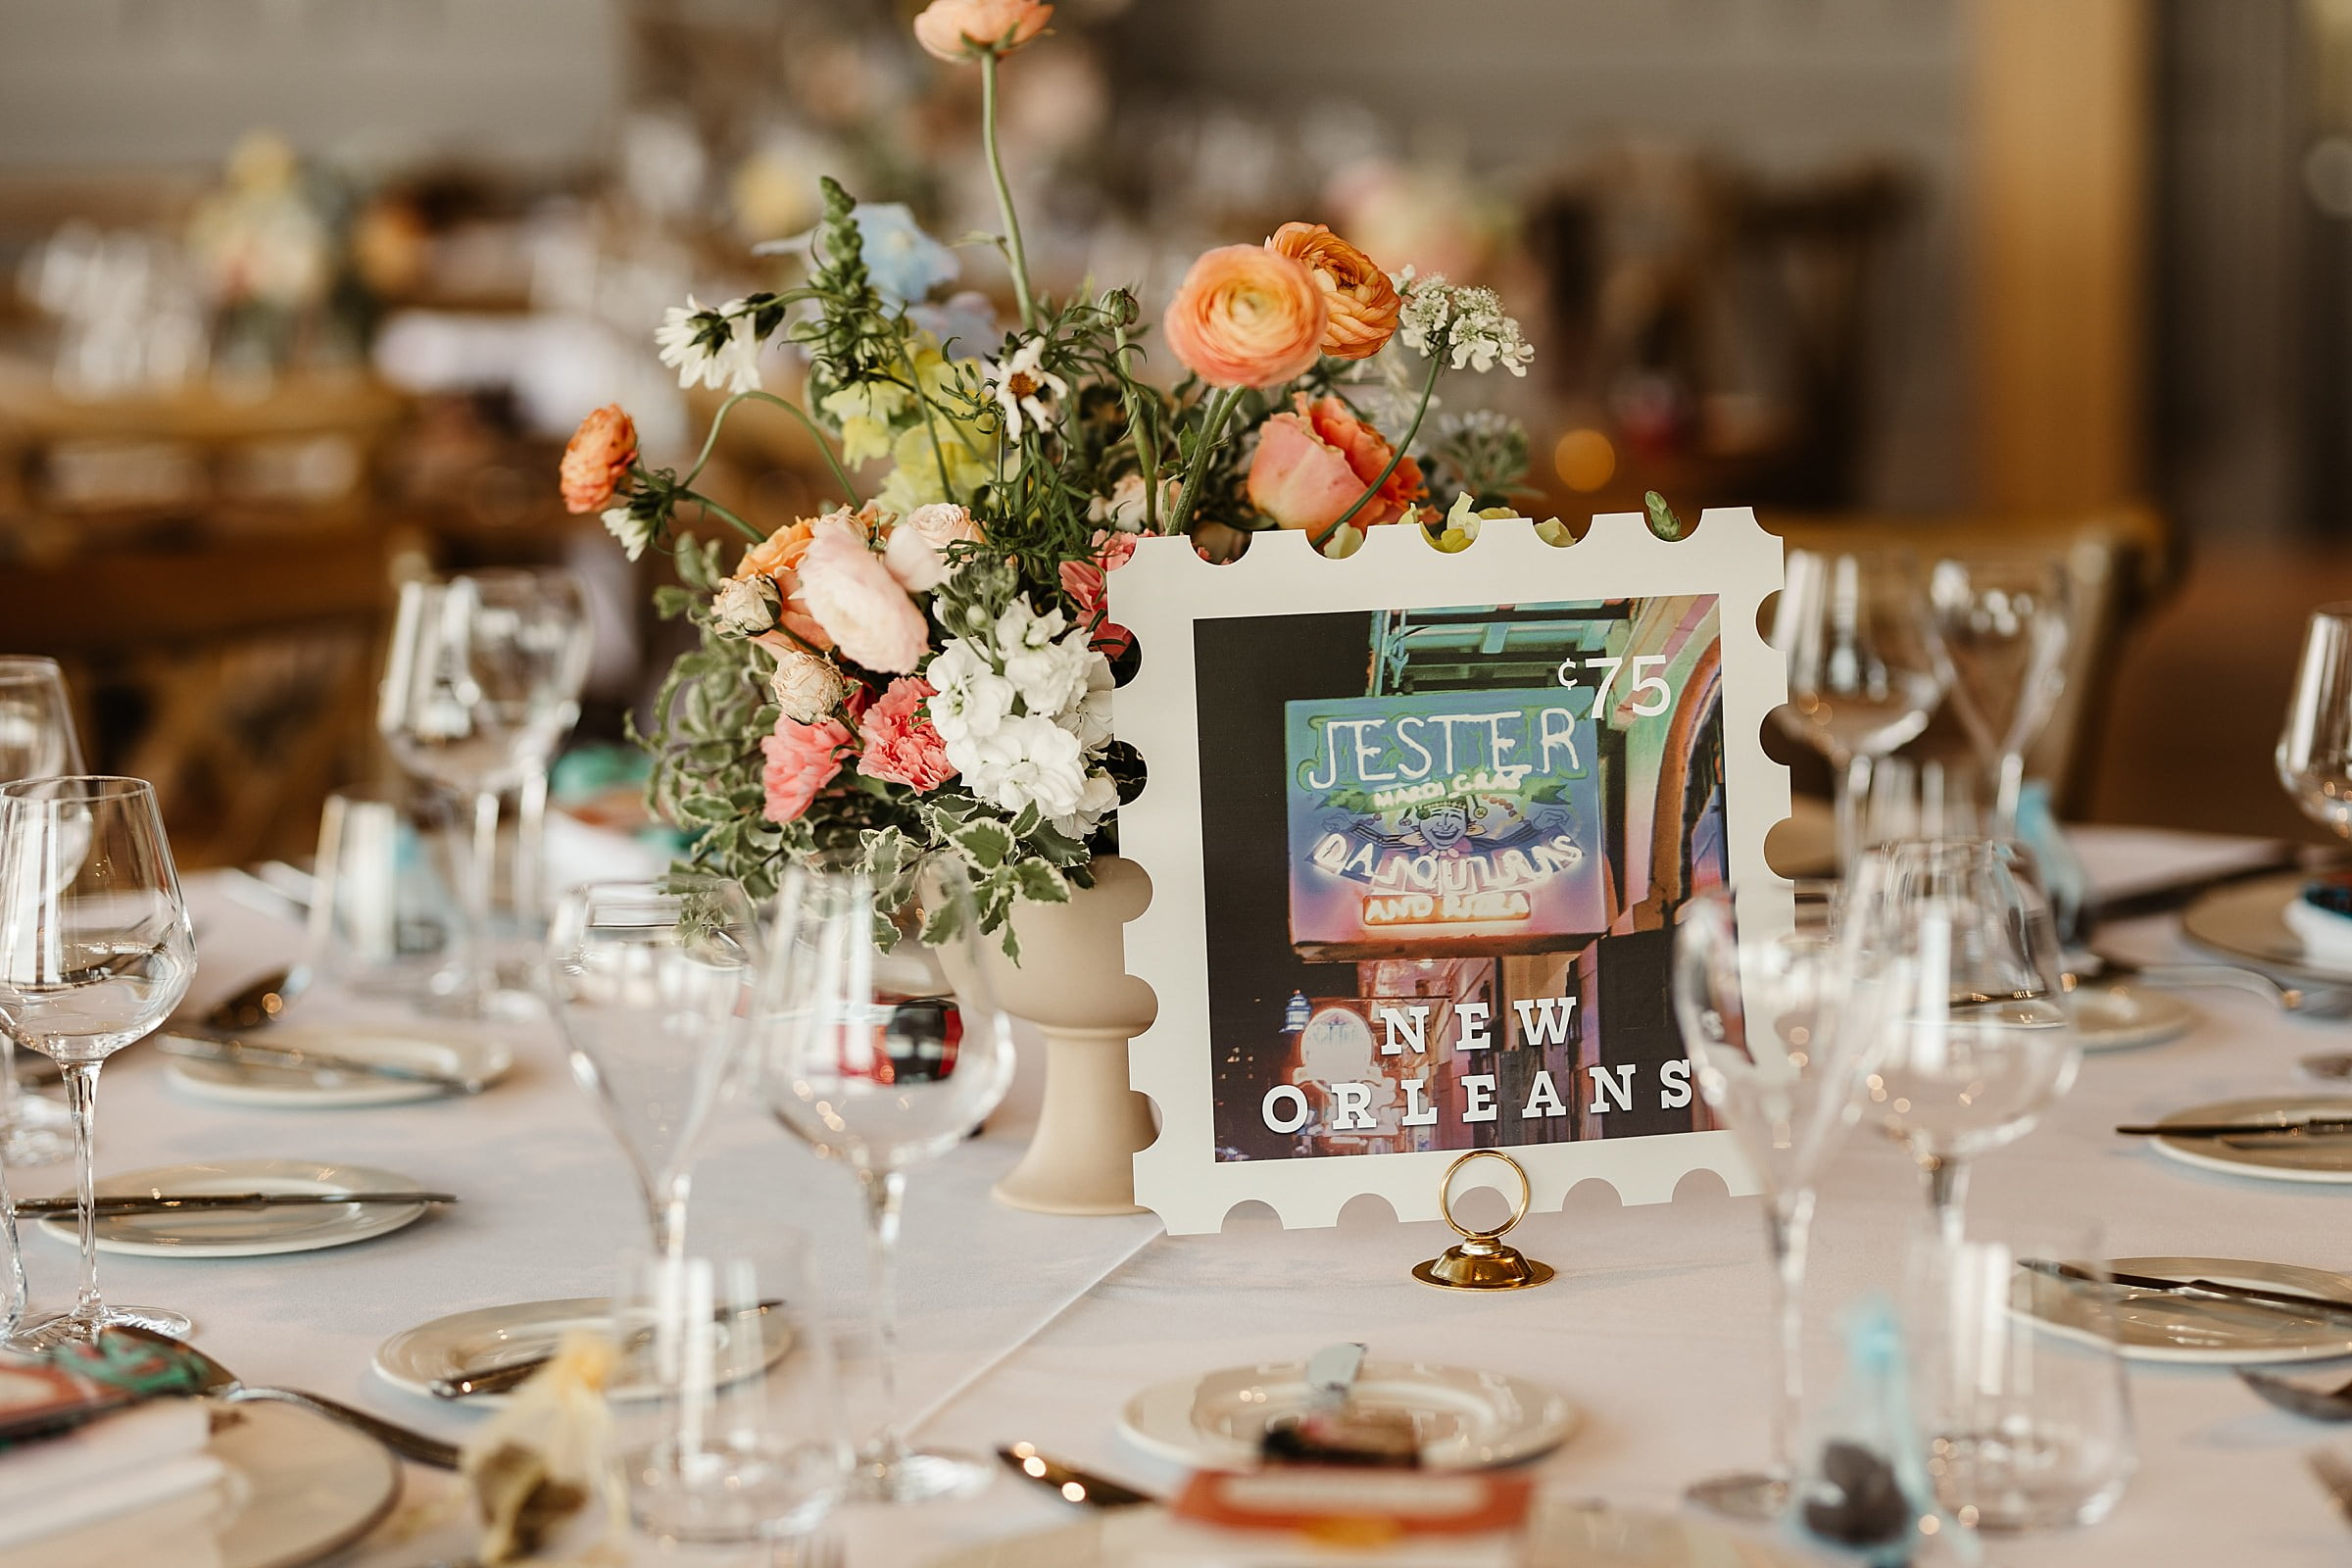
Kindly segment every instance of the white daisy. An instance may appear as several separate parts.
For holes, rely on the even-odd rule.
[[[668,307],[663,323],[655,333],[662,363],[678,370],[680,387],[689,389],[699,384],[738,393],[760,389],[758,358],[761,345],[742,299],[714,309],[702,307],[690,294],[686,307]]]
[[[1043,338],[1031,338],[989,369],[988,376],[995,389],[994,397],[1004,416],[1005,439],[1018,440],[1024,428],[1024,419],[1042,433],[1054,423],[1054,402],[1067,393],[1065,380],[1046,370],[1041,364],[1046,344]]]

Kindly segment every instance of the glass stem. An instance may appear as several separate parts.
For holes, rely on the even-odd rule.
[[[1815,1205],[1815,1195],[1809,1187],[1775,1198],[1768,1210],[1767,1225],[1775,1275],[1774,1299],[1780,1357],[1780,1383],[1774,1403],[1771,1458],[1772,1474],[1788,1479],[1796,1473],[1796,1454],[1803,1413],[1803,1289],[1807,1266],[1809,1233]]]
[[[1872,760],[1866,755],[1858,753],[1850,757],[1835,779],[1836,849],[1840,875],[1850,880],[1858,866],[1862,849],[1864,812],[1867,808],[1873,773]]]
[[[95,1205],[93,1130],[96,1093],[100,1061],[66,1063],[63,1073],[73,1117],[75,1148],[77,1237],[80,1252],[80,1272],[76,1302],[72,1315],[80,1321],[95,1323],[105,1311],[98,1285],[95,1241]]]
[[[1948,1262],[1965,1238],[1965,1204],[1970,1167],[1963,1158],[1951,1155],[1922,1154],[1919,1158],[1927,1193],[1933,1229],[1944,1259]]]
[[[6,1183],[4,1168],[0,1170],[0,1248],[5,1250],[6,1278],[0,1281],[0,1341],[16,1331],[28,1300],[28,1289],[23,1262],[14,1202]]]
[[[518,928],[536,943],[545,903],[542,862],[549,793],[549,775],[543,766],[529,773],[517,788],[515,852],[511,882],[511,894]]]
[[[2024,776],[2024,758],[2021,751],[2011,750],[2003,754],[1999,762],[1996,789],[1996,821],[1999,832],[2009,835],[2016,835]]]
[[[485,1002],[493,992],[492,920],[501,796],[497,790],[480,790],[473,797],[472,844],[466,889],[468,948],[466,959],[465,995]]]
[[[875,1329],[877,1376],[880,1388],[881,1431],[863,1458],[885,1480],[897,1469],[905,1449],[900,1430],[897,1370],[896,1259],[905,1183],[902,1171],[878,1171],[861,1169],[858,1176],[866,1198],[869,1225],[869,1272]]]
[[[4,1140],[8,1134],[18,1123],[20,1111],[19,1099],[21,1092],[15,1069],[17,1046],[13,1033],[5,1028],[0,1028],[0,1140]]]
[[[688,1205],[691,1188],[691,1171],[671,1178],[652,1200],[651,1217],[656,1252],[666,1262],[674,1264],[683,1260]]]

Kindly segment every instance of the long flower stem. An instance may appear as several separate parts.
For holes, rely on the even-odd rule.
[[[1188,532],[1197,494],[1210,456],[1222,439],[1224,430],[1242,395],[1242,388],[1218,389],[1208,403],[1208,414],[1200,432],[1193,461],[1188,470],[1174,510],[1173,524],[1177,531]]]
[[[1137,396],[1135,385],[1129,377],[1126,355],[1130,347],[1125,327],[1114,327],[1114,362],[1118,368],[1131,441],[1136,453],[1145,487],[1145,532],[1154,534],[1159,532],[1157,444],[1156,431],[1147,431],[1145,420],[1145,402]]]
[[[910,387],[922,416],[934,457],[943,497],[947,501],[956,503],[956,497],[949,472],[931,403],[921,386],[920,377],[901,338],[900,359],[906,370]]]
[[[842,487],[850,506],[856,508],[861,505],[861,499],[832,448],[824,432],[803,409],[788,400],[760,389],[733,394],[716,411],[703,446],[693,466],[679,482],[682,488],[691,486],[710,458],[722,425],[732,409],[744,401],[760,401],[778,407],[800,421],[815,441],[833,475]]]
[[[686,491],[681,493],[688,494],[709,512],[713,513],[736,528],[755,544],[764,542],[766,536],[726,507],[697,492]]]
[[[1443,338],[1431,345],[1430,366],[1413,418],[1401,439],[1397,441],[1388,464],[1350,507],[1316,536],[1313,542],[1318,551],[1375,498],[1407,454],[1428,411],[1437,381],[1445,364],[1446,342]]]
[[[981,53],[984,147],[1005,231],[1007,257],[1024,332],[1036,331],[1035,307],[1029,283],[1024,247],[1012,199],[1000,152],[998,132],[998,81],[999,56],[992,49]]]

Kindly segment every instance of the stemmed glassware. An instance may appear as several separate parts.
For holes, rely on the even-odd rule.
[[[153,790],[141,779],[67,776],[0,784],[0,1014],[22,1042],[58,1061],[65,1073],[74,1122],[81,1277],[74,1307],[22,1329],[11,1344],[30,1350],[92,1338],[102,1327],[127,1324],[183,1336],[189,1323],[175,1312],[107,1305],[99,1294],[96,1272],[92,1126],[98,1074],[105,1058],[158,1027],[185,996],[197,963],[193,935]]]
[[[1674,991],[1677,1012],[1703,1097],[1737,1139],[1765,1192],[1768,1240],[1773,1258],[1779,1375],[1768,1469],[1705,1478],[1688,1490],[1691,1500],[1720,1513],[1750,1520],[1777,1517],[1788,1504],[1802,1412],[1802,1291],[1818,1172],[1838,1134],[1852,1123],[1873,1031],[1856,1013],[1845,970],[1851,954],[1839,946],[1839,884],[1827,882],[1710,888],[1685,906],[1675,939]]]
[[[2304,813],[2341,837],[2352,838],[2352,603],[2321,606],[2309,615],[2287,715],[2275,757],[2278,777]]]
[[[85,764],[60,666],[51,659],[27,656],[0,656],[0,781],[81,774]],[[71,1149],[71,1113],[46,1098],[22,1092],[15,1076],[15,1041],[9,1029],[0,1024],[0,1163],[19,1167],[52,1163],[66,1158]]]
[[[987,992],[978,960],[976,916],[967,884],[955,864],[935,859],[916,876],[916,902],[894,916],[878,883],[858,870],[789,871],[779,894],[762,1005],[760,1080],[767,1104],[786,1128],[854,1170],[867,1200],[873,1301],[884,1428],[858,1455],[861,1491],[869,1497],[898,1502],[966,1494],[986,1484],[990,1471],[972,1455],[907,1449],[901,1435],[896,1386],[895,1263],[906,1169],[955,1149],[1002,1101],[1011,1078],[1013,1056],[1008,1023]]]
[[[1949,698],[1994,783],[1994,804],[2001,832],[2014,833],[2024,777],[2024,753],[2047,721],[2064,689],[2066,656],[2074,625],[2073,592],[2061,562],[2046,556],[2008,554],[1939,562],[1930,574],[1929,597],[1936,630],[1954,673]]]
[[[592,1095],[628,1158],[648,1208],[655,1252],[667,1258],[681,1256],[694,1146],[742,1056],[755,1003],[761,949],[758,918],[740,885],[728,878],[675,871],[655,881],[587,884],[562,900],[551,926],[544,975],[549,1007],[567,1048],[574,1078]]]
[[[2065,992],[2056,920],[2026,850],[2008,842],[1977,839],[1893,842],[1873,853],[1848,897],[1854,1006],[1868,1009],[1877,1036],[1866,1109],[1908,1144],[1925,1179],[1935,1227],[1947,1248],[1961,1241],[1969,1161],[2023,1136],[2075,1080],[2081,1050]]]
[[[490,935],[501,794],[544,774],[557,748],[577,721],[590,652],[583,590],[574,574],[562,570],[491,570],[404,585],[379,696],[378,726],[402,767],[471,802],[474,840],[464,890],[468,928],[450,980],[449,1005],[461,1012],[487,1011],[497,989]]]
[[[1789,704],[1780,711],[1791,732],[1824,754],[1835,771],[1839,865],[1849,872],[1859,858],[1861,812],[1873,763],[1922,733],[1951,683],[1952,671],[1937,636],[1913,557],[1903,550],[1866,550],[1833,554],[1791,549],[1773,625],[1772,642],[1787,662]]]

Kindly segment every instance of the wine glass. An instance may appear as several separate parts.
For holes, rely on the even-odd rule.
[[[106,1305],[97,1285],[92,1127],[98,1071],[106,1058],[159,1026],[185,995],[197,963],[193,935],[152,786],[137,779],[78,775],[0,784],[0,1015],[22,1041],[63,1067],[74,1123],[81,1271],[77,1301],[70,1311],[25,1326],[10,1343],[31,1350],[93,1338],[103,1326],[131,1325],[183,1336],[189,1323],[175,1312]]]
[[[2352,603],[2323,605],[2309,614],[2286,720],[2275,755],[2280,781],[2305,814],[2341,837],[2352,838]]]
[[[990,998],[979,965],[977,921],[968,884],[954,863],[934,858],[915,876],[912,902],[893,911],[892,888],[856,869],[790,870],[779,892],[762,1007],[760,1068],[763,1099],[785,1127],[854,1171],[865,1196],[884,1430],[858,1454],[860,1489],[868,1497],[897,1502],[969,1494],[987,1483],[989,1470],[976,1456],[906,1448],[900,1431],[896,1382],[895,1264],[906,1169],[954,1150],[1001,1102],[1011,1078],[1013,1056],[1008,1022]]]
[[[1969,1161],[2023,1137],[2075,1081],[2081,1050],[2065,990],[2055,918],[2025,849],[2003,841],[1959,838],[1884,845],[1865,864],[1846,910],[1855,949],[1850,984],[1880,1037],[1866,1084],[1869,1111],[1908,1144],[1923,1174],[1936,1232],[1947,1247],[1961,1240]]]
[[[1949,697],[1982,760],[1995,781],[1995,808],[2002,833],[2014,833],[2024,775],[2024,753],[2047,721],[2065,688],[2065,657],[2073,635],[2074,596],[2062,563],[2045,555],[1994,554],[1968,560],[1942,560],[1931,571],[1928,595],[1936,630],[1954,672]]]
[[[28,656],[0,656],[0,781],[83,773],[85,765],[60,666],[54,660]],[[9,1029],[0,1026],[0,1163],[21,1167],[52,1163],[66,1158],[71,1150],[72,1114],[63,1104],[21,1090],[15,1075],[15,1041]]]
[[[403,768],[471,801],[473,844],[464,890],[468,928],[449,980],[448,1004],[455,1012],[488,1011],[496,989],[490,938],[501,793],[544,774],[556,749],[577,720],[590,651],[582,586],[568,570],[498,570],[462,574],[442,583],[411,582],[403,587],[379,697],[377,726]]]
[[[1770,639],[1787,662],[1789,704],[1779,711],[1790,732],[1824,754],[1834,769],[1839,864],[1849,875],[1859,857],[1859,817],[1873,763],[1922,733],[1951,683],[1951,669],[1934,625],[1914,560],[1907,551],[1876,549],[1832,553],[1790,550]]]
[[[1818,1171],[1839,1133],[1852,1124],[1873,1031],[1856,1015],[1845,970],[1849,955],[1839,944],[1839,883],[1807,881],[1709,888],[1685,905],[1676,932],[1674,980],[1677,1013],[1703,1096],[1739,1143],[1767,1197],[1766,1225],[1774,1266],[1774,1304],[1780,1364],[1768,1469],[1705,1478],[1688,1490],[1690,1499],[1718,1513],[1755,1521],[1777,1517],[1788,1505],[1802,1409],[1802,1293]]]
[[[757,917],[741,886],[729,878],[674,871],[654,881],[587,884],[564,896],[551,925],[544,974],[549,1006],[566,1047],[575,1080],[594,1098],[628,1158],[649,1211],[656,1253],[675,1258],[683,1243],[694,1145],[741,1057],[753,1007],[761,946]]]

